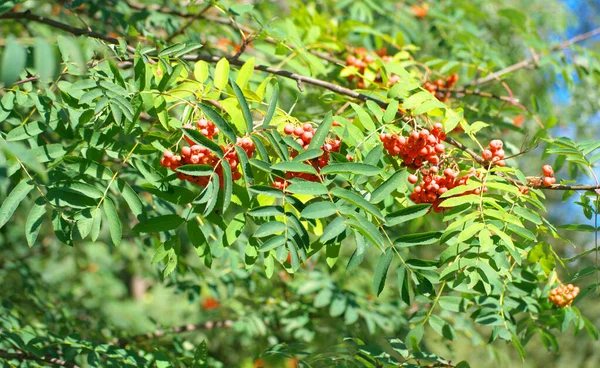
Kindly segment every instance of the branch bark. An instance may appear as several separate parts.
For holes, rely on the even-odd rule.
[[[209,321],[197,324],[190,324],[164,329],[160,329],[144,334],[131,337],[126,339],[124,338],[114,340],[113,343],[121,347],[125,346],[130,342],[139,342],[162,337],[168,334],[173,334],[200,331],[206,331],[221,328],[227,328],[232,326],[233,322],[232,320],[225,320],[221,321]]]
[[[128,6],[133,9],[140,11],[147,10],[154,11],[165,14],[168,14],[184,18],[195,18],[194,14],[178,11],[170,8],[158,6],[148,6],[131,1],[127,1]],[[312,50],[306,50],[311,54],[319,58],[335,64],[345,65],[344,61],[335,57],[328,53]],[[235,27],[232,21],[229,19],[208,14],[204,14],[203,18],[209,21],[230,26]],[[256,34],[256,30],[242,25],[237,24],[238,29],[246,34]],[[267,43],[276,44],[281,42],[272,37],[268,36],[264,39]],[[288,48],[293,49],[292,46],[285,44]]]
[[[471,86],[480,85],[495,80],[499,79],[499,77],[513,72],[536,64],[536,60],[540,57],[535,54],[530,57],[496,72],[493,72],[485,77],[477,79],[469,84]],[[597,28],[592,31],[575,36],[574,37],[551,48],[545,53],[542,55],[547,55],[553,52],[570,47],[574,44],[578,43],[600,34],[600,28]]]
[[[118,39],[104,34],[87,29],[74,27],[70,25],[48,18],[34,14],[29,11],[23,12],[11,12],[0,15],[0,20],[4,19],[19,20],[27,20],[45,24],[72,34],[78,36],[85,35],[94,38],[102,40],[111,44],[119,44]],[[134,53],[136,49],[128,45],[127,48],[128,52]]]
[[[6,350],[0,350],[0,358],[4,358],[9,360],[30,361],[34,361],[42,363],[48,363],[53,365],[58,366],[73,368],[80,368],[79,366],[73,363],[68,362],[61,359],[49,357],[40,357],[27,353],[20,351],[14,352],[16,353],[11,353]]]

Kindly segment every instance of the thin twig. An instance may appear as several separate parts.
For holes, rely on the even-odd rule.
[[[530,66],[535,64],[539,56],[536,54],[533,55],[519,62],[498,71],[493,72],[485,77],[476,79],[468,85],[472,86],[479,85],[498,79],[499,77]],[[593,30],[576,36],[566,41],[552,47],[546,52],[541,55],[547,55],[551,53],[571,46],[576,43],[580,42],[600,34],[600,27]]]
[[[42,23],[67,32],[77,36],[86,35],[90,37],[102,40],[111,44],[119,44],[119,39],[97,32],[82,28],[73,27],[73,26],[47,18],[43,16],[35,15],[28,10],[24,12],[11,12],[0,15],[0,20],[4,19],[21,20],[28,20]],[[127,45],[127,51],[134,54],[136,49],[131,46]]]
[[[167,37],[166,42],[168,43],[175,37],[184,33],[196,20],[200,18],[211,8],[213,4],[209,2],[203,9],[193,16],[180,28],[175,32],[169,36]]]
[[[125,339],[126,338],[114,339],[113,344],[123,347],[130,342],[139,342],[162,337],[168,334],[173,334],[200,331],[204,331],[221,328],[230,328],[233,324],[233,320],[224,320],[222,321],[209,321],[197,324],[188,324],[180,326],[163,329],[157,329],[157,330]]]
[[[47,363],[59,366],[73,368],[79,368],[79,366],[73,363],[68,362],[61,359],[50,357],[41,356],[41,357],[20,351],[14,352],[16,353],[11,353],[6,350],[0,350],[0,358],[4,358],[9,360],[30,361],[34,361],[42,363]]]
[[[140,11],[146,10],[155,11],[160,13],[172,15],[184,18],[189,18],[194,17],[194,14],[179,11],[165,7],[157,6],[148,6],[131,1],[127,1],[128,6],[133,9]],[[306,50],[311,54],[321,59],[335,64],[344,65],[344,61],[328,53],[312,50]],[[231,20],[226,18],[221,17],[208,14],[205,14],[203,18],[209,21],[234,27]],[[247,34],[257,34],[256,31],[248,27],[238,24],[239,30]],[[271,36],[266,36],[264,40],[269,43],[274,44],[282,43]],[[289,49],[293,49],[293,47],[286,44]]]

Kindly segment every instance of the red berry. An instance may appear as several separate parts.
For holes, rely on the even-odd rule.
[[[284,128],[284,133],[290,135],[294,133],[294,127],[290,124],[286,124]]]
[[[542,170],[545,176],[552,177],[554,174],[553,168],[549,165],[544,165],[542,168]]]
[[[416,184],[418,180],[418,177],[416,175],[412,174],[408,176],[408,182],[411,184]]]
[[[482,158],[487,161],[490,161],[488,160],[492,159],[493,155],[491,151],[486,149],[482,153]]]
[[[503,142],[500,140],[495,139],[497,140],[492,140],[489,145],[492,150],[498,150],[503,148]]]
[[[299,137],[304,133],[304,129],[301,127],[296,127],[294,130],[293,134]]]

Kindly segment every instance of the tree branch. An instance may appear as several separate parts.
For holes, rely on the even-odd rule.
[[[94,38],[99,39],[111,44],[119,44],[119,39],[97,32],[82,28],[79,28],[41,16],[33,14],[29,10],[24,12],[11,12],[3,14],[0,14],[0,20],[4,19],[21,20],[27,20],[45,24],[72,34],[78,36],[85,35]],[[127,48],[128,52],[135,53],[135,48],[128,45]]]
[[[132,341],[137,342],[163,337],[167,334],[173,334],[190,332],[211,330],[221,328],[227,328],[232,326],[233,322],[232,320],[224,320],[222,321],[209,321],[198,324],[190,324],[164,329],[160,329],[144,334],[131,337],[126,339],[122,338],[114,340],[113,343],[121,347],[127,345],[127,343]]]
[[[387,108],[388,103],[375,97],[361,93],[345,87],[319,79],[299,74],[282,69],[263,65],[255,65],[253,69],[295,80],[300,85],[304,83],[327,89],[337,94],[353,98],[365,102],[370,100],[383,108]],[[112,37],[88,30],[77,28],[43,17],[32,14],[29,11],[21,13],[8,13],[0,15],[0,19],[27,19],[46,24],[53,27],[58,28],[77,35],[87,35],[91,37],[100,39],[110,43],[118,43],[117,39]],[[481,165],[486,165],[487,163],[483,158],[467,147],[463,144],[451,137],[447,137],[446,142],[465,152]],[[557,184],[547,187],[540,187],[540,189],[557,190],[589,190],[600,189],[600,185],[566,185]],[[188,61],[196,61],[201,60],[212,63],[216,63],[223,58],[213,55],[186,55],[181,58]],[[562,44],[558,45],[558,48],[566,47],[573,42],[579,42],[596,34],[600,34],[600,29],[576,37]],[[230,57],[226,57],[230,64],[240,66],[244,65],[243,61]],[[134,48],[128,45],[127,48],[131,53],[135,52]],[[398,116],[403,119],[408,119],[409,117],[398,113]]]
[[[17,353],[11,353],[6,350],[0,349],[0,358],[3,358],[11,360],[15,359],[21,361],[34,361],[42,363],[47,363],[59,366],[73,368],[81,368],[75,364],[57,358],[47,357],[40,357],[27,353],[20,351],[15,352]]]
[[[473,86],[483,84],[499,78],[500,76],[508,74],[520,69],[522,69],[536,64],[536,60],[540,57],[535,54],[530,57],[496,72],[492,72],[488,76],[474,80],[468,85]],[[585,40],[600,34],[600,28],[597,28],[589,32],[578,35],[549,49],[545,54],[546,55],[559,50],[570,47],[574,44]]]
[[[148,6],[131,1],[127,1],[128,6],[133,9],[140,11],[153,11],[185,18],[192,18],[196,16],[190,13],[182,12],[167,7],[155,6]],[[311,54],[319,58],[335,64],[345,65],[344,61],[335,57],[328,53],[312,50],[306,50]],[[203,18],[209,21],[230,26],[235,27],[231,20],[226,18],[205,14]],[[256,31],[251,28],[238,24],[238,29],[246,34],[257,34]],[[272,44],[277,44],[281,42],[270,36],[266,36],[265,41]],[[285,44],[288,48],[293,49],[293,47],[287,44]]]
[[[173,38],[179,35],[184,33],[189,26],[191,26],[194,22],[195,21],[200,18],[211,8],[213,4],[209,3],[200,11],[196,14],[191,17],[190,18],[186,24],[185,24],[179,29],[175,32],[169,36],[167,37],[166,42],[170,42]]]

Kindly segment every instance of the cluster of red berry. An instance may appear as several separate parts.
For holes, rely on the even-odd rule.
[[[197,128],[201,134],[212,140],[213,136],[219,133],[219,131],[215,124],[211,121],[201,117],[197,123]],[[183,128],[194,128],[190,124],[186,124]],[[190,139],[186,137],[186,139],[190,145],[194,144]]]
[[[390,155],[402,157],[403,165],[413,169],[417,169],[423,166],[427,162],[433,165],[438,165],[440,162],[440,155],[444,153],[445,147],[442,141],[446,140],[446,135],[442,129],[442,124],[436,122],[431,132],[426,129],[411,132],[408,137],[400,136],[389,133],[380,133],[380,140],[384,143],[384,147]]]
[[[428,91],[434,95],[437,99],[443,102],[447,101],[450,96],[450,92],[447,91],[445,92],[440,91],[440,89],[447,89],[451,88],[456,84],[459,79],[459,75],[455,73],[445,79],[440,78],[432,82],[428,81],[424,83],[423,87]]]
[[[505,155],[503,148],[503,141],[496,139],[491,141],[486,149],[482,153],[482,157],[484,160],[493,162],[495,165],[503,167],[507,164],[504,159]]]
[[[580,292],[580,288],[571,284],[566,285],[562,285],[554,289],[550,292],[549,299],[555,306],[560,307],[570,306],[579,293]]]
[[[296,137],[296,142],[302,146],[304,150],[307,150],[315,133],[315,130],[311,123],[305,123],[301,126],[294,127],[292,124],[287,124],[284,128],[284,133]],[[318,173],[321,169],[329,163],[330,159],[330,152],[340,152],[341,140],[337,139],[327,139],[325,143],[321,148],[324,151],[322,155],[318,157],[304,162],[313,166]],[[287,172],[285,174],[285,178],[276,177],[272,186],[279,189],[285,189],[289,184],[289,179],[296,178],[300,178],[305,180],[314,182],[319,181],[319,176],[314,174],[307,173]],[[292,150],[291,157],[293,158],[297,156],[298,152]],[[334,121],[333,126],[339,126],[339,123],[335,122]]]
[[[439,213],[444,209],[438,206],[444,200],[439,197],[449,190],[455,187],[466,184],[468,179],[473,176],[481,177],[474,168],[464,176],[457,178],[457,173],[453,170],[448,168],[443,171],[443,175],[438,175],[439,169],[437,166],[433,166],[428,169],[421,169],[422,180],[420,184],[415,187],[409,197],[414,202],[418,204],[423,203],[432,203],[434,212]],[[418,175],[412,174],[407,177],[410,184],[416,184],[418,181]],[[461,194],[461,195],[472,194],[480,194],[480,188],[475,189]],[[487,188],[484,186],[482,191],[486,192]]]
[[[346,65],[356,67],[358,70],[358,75],[351,75],[347,77],[349,81],[357,80],[357,88],[365,88],[367,84],[364,78],[365,72],[370,66],[377,72],[375,79],[373,82],[381,84],[383,80],[381,74],[378,70],[379,68],[374,64],[376,60],[375,56],[368,53],[366,49],[361,47],[354,50],[354,54],[348,55],[346,59]],[[374,53],[380,56],[383,62],[388,62],[392,60],[392,56],[387,55],[387,48],[382,48]],[[391,86],[400,80],[400,75],[393,74],[388,79],[387,85]]]
[[[223,167],[219,164],[220,158],[205,147],[197,144],[187,137],[183,136],[190,146],[182,146],[179,156],[170,151],[165,151],[160,163],[164,167],[169,168],[176,173],[179,167],[190,164],[201,164],[213,166],[215,168],[214,172],[219,176],[221,188],[223,185]],[[220,146],[225,154],[223,158],[229,165],[232,171],[232,180],[239,180],[242,176],[238,169],[239,162],[238,157],[233,145],[230,144],[226,146]],[[203,135],[210,139],[219,131],[212,122],[205,119],[201,119],[198,123],[198,128]],[[208,185],[211,176],[192,176],[178,172],[178,178],[202,186]],[[255,149],[254,143],[249,137],[240,138],[238,137],[236,145],[240,147],[247,153],[248,157],[252,157]],[[191,125],[186,125],[187,128],[191,128]]]

